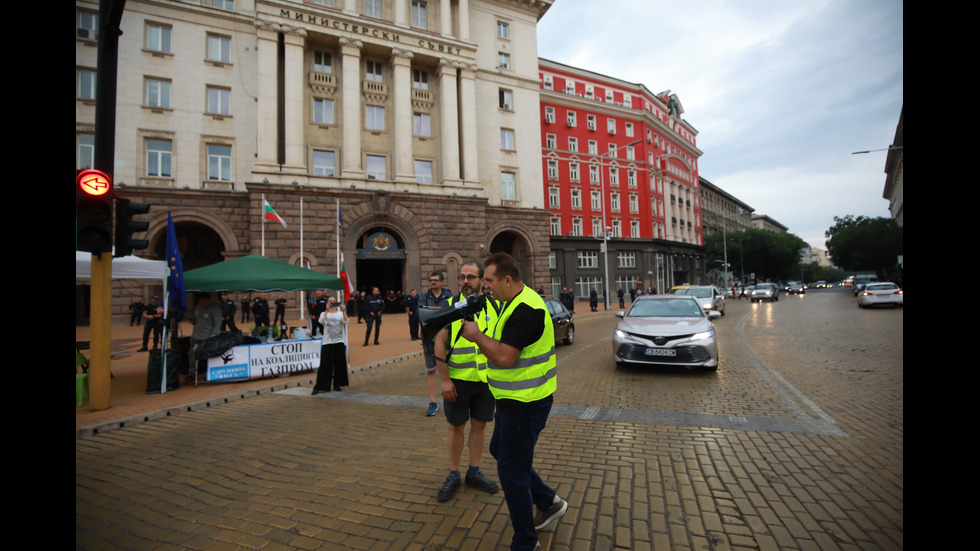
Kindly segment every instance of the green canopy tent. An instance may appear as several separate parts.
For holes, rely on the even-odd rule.
[[[340,278],[295,266],[259,255],[251,255],[227,261],[184,272],[185,288],[186,292],[254,291],[258,292],[281,291],[299,291],[321,289],[341,290],[344,286]]]

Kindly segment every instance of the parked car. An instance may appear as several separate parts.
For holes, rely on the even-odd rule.
[[[545,303],[550,313],[554,328],[554,333],[556,344],[560,341],[567,345],[571,345],[574,341],[575,335],[575,329],[573,319],[573,315],[562,303],[555,299],[545,299]]]
[[[771,301],[778,301],[779,297],[779,290],[774,283],[757,283],[749,295],[751,302],[766,300]]]
[[[680,365],[697,367],[709,370],[717,370],[719,357],[715,329],[710,319],[722,315],[714,310],[706,314],[694,297],[687,295],[652,295],[638,298],[626,312],[617,312],[616,316],[620,318],[613,336],[613,348],[614,360],[618,366],[628,363],[656,365]]]
[[[858,306],[864,308],[881,305],[890,305],[900,307],[904,307],[904,298],[903,291],[896,283],[889,282],[866,283],[864,290],[858,294]]]
[[[724,315],[725,313],[725,298],[724,293],[721,289],[714,286],[690,286],[674,291],[672,289],[672,294],[693,296],[706,312],[717,311]]]
[[[786,284],[785,290],[787,294],[805,294],[807,289],[805,285],[801,282],[797,281],[791,281]]]

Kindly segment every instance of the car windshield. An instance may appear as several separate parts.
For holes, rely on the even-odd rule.
[[[628,312],[627,316],[632,317],[703,317],[703,311],[696,301],[685,298],[678,299],[664,299],[637,301]]]
[[[865,290],[872,291],[898,290],[898,286],[894,284],[868,284]]]

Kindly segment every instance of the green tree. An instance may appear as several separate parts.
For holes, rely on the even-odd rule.
[[[879,217],[875,218],[848,215],[843,217],[834,217],[835,225],[826,231],[828,253],[835,265],[847,271],[874,271],[881,277],[886,277],[895,267],[898,255],[903,254],[903,228],[890,218]]]
[[[753,272],[759,281],[786,279],[798,277],[799,271],[800,252],[806,244],[802,239],[792,233],[778,233],[757,228],[727,233],[727,241],[729,268],[734,275],[734,279],[739,279],[743,271],[743,261],[746,280]],[[707,259],[710,266],[718,267],[723,272],[723,234],[715,233],[706,238]]]

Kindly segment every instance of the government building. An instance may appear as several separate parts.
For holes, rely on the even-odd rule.
[[[549,283],[549,210],[542,194],[541,135],[536,24],[552,4],[549,0],[128,0],[120,23],[114,174],[118,195],[151,205],[148,257],[163,258],[168,210],[173,215],[186,270],[254,253],[335,275],[339,249],[356,288],[423,289],[430,271],[446,271],[455,290],[454,276],[461,262],[503,250],[516,256],[528,284]],[[93,162],[99,17],[97,1],[76,0],[76,168],[89,168]],[[118,314],[129,296],[154,293],[152,288],[126,295],[116,288]],[[287,223],[263,222],[266,203]],[[667,223],[663,232],[681,231]]]

